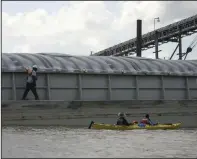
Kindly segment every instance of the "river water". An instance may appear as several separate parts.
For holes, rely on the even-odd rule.
[[[119,131],[102,130],[98,131],[98,130],[79,129],[73,128],[71,129],[63,127],[36,128],[26,127],[6,127],[2,129],[2,157],[16,157],[21,158],[40,157],[78,157],[117,157],[164,157],[197,157],[197,129],[187,130],[159,130],[155,131],[145,130]]]

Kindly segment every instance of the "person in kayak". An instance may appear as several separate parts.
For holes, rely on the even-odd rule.
[[[150,125],[155,125],[150,119],[149,114],[147,114],[146,113],[145,118],[142,119],[140,123],[144,124],[147,125],[145,124]]]
[[[122,125],[129,126],[130,125],[126,119],[125,118],[126,114],[125,116],[125,113],[121,112],[122,113],[118,113],[119,119],[118,117],[117,124],[118,125]]]

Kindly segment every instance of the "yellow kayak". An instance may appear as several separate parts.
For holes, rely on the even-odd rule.
[[[166,130],[179,129],[181,124],[182,123],[166,124],[158,124],[153,126],[151,125],[146,125],[143,127],[138,126],[138,124],[130,125],[131,126],[126,126],[107,124],[95,123],[92,121],[89,126],[89,129],[95,129],[99,130],[103,129],[110,130],[131,130],[140,129],[155,130]]]

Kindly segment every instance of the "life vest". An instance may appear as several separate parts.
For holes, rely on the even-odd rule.
[[[134,121],[136,120],[132,121],[132,124],[138,124],[138,121]]]
[[[127,121],[124,117],[120,117],[117,121],[117,125],[128,125]]]
[[[121,117],[119,119],[118,117],[117,124],[118,125],[124,125],[124,119],[125,118]]]
[[[145,118],[144,118],[139,122],[145,124],[149,124],[149,120]]]

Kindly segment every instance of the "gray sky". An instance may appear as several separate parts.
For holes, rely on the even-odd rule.
[[[56,52],[77,55],[89,55],[91,51],[97,52],[106,48],[135,37],[136,35],[136,20],[139,18],[143,20],[143,34],[153,30],[153,19],[160,16],[161,22],[156,24],[157,28],[161,27],[190,16],[197,14],[197,2],[193,1],[188,2],[184,1],[122,1],[118,2],[114,1],[96,1],[74,2],[64,1],[60,2],[50,1],[41,2],[37,1],[21,2],[2,2],[2,16],[3,52],[22,52],[26,53],[41,52]],[[167,58],[171,55],[177,43],[169,43],[161,46],[160,58],[166,57]],[[183,38],[183,50],[184,52],[197,34],[192,35],[194,36]],[[154,58],[153,49],[141,52],[143,56],[146,57]],[[188,59],[197,59],[197,46],[188,57]]]

